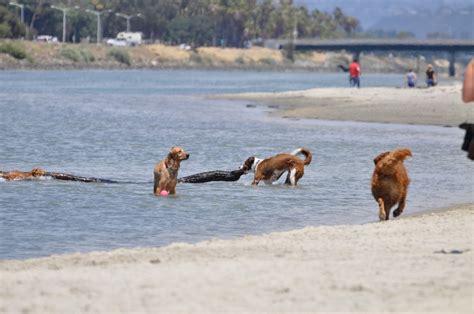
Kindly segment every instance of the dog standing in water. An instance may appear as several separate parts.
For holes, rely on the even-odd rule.
[[[408,187],[410,180],[403,162],[407,157],[412,156],[411,151],[406,148],[389,152],[385,152],[380,154],[374,159],[375,167],[373,174],[371,187],[373,196],[379,205],[379,217],[380,221],[389,220],[390,212],[391,208],[398,203],[398,207],[393,213],[393,217],[398,217],[403,211],[406,201]]]
[[[244,171],[245,174],[251,171],[255,173],[254,179],[251,185],[258,185],[259,182],[263,180],[267,184],[271,184],[276,181],[286,172],[288,172],[285,184],[287,184],[295,186],[304,174],[304,166],[310,164],[312,160],[312,154],[307,148],[300,148],[290,153],[282,153],[265,159],[261,159],[254,157],[249,157],[240,168]],[[300,154],[305,156],[305,160],[295,157]]]
[[[166,158],[161,161],[155,166],[154,171],[154,193],[160,196],[162,191],[166,191],[163,193],[168,193],[172,195],[176,194],[176,188],[178,172],[180,167],[180,161],[188,159],[190,155],[184,151],[181,147],[172,147]]]

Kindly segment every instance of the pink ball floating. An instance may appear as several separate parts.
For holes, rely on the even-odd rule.
[[[161,190],[163,191],[160,191],[160,196],[168,196],[169,194],[169,192],[165,190]]]

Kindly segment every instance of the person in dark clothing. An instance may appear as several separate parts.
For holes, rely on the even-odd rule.
[[[437,83],[436,73],[435,72],[432,65],[430,63],[427,67],[426,74],[427,79],[426,82],[428,87],[431,87],[436,85]]]

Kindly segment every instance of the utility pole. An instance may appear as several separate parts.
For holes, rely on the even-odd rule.
[[[12,1],[8,3],[11,4],[9,5],[15,6],[20,8],[20,14],[22,25],[23,23],[26,27],[26,35],[25,33],[27,40],[28,38],[28,27],[25,23],[24,14],[24,9],[25,5],[24,4],[20,4],[16,2]]]
[[[126,19],[127,24],[126,25],[126,31],[129,32],[131,31],[131,27],[130,20],[134,17],[140,17],[143,15],[139,13],[138,14],[128,15],[121,13],[116,13],[115,15]]]
[[[97,19],[97,45],[100,45],[102,36],[101,21],[101,16],[102,14],[111,12],[111,10],[99,11],[92,10],[90,9],[86,9],[86,12],[96,15]]]
[[[63,27],[62,42],[65,43],[66,41],[66,19],[67,11],[71,9],[72,8],[63,7],[59,7],[52,5],[51,4],[51,8],[56,9],[60,11],[62,11],[63,15]],[[77,9],[80,7],[76,6],[73,8]]]

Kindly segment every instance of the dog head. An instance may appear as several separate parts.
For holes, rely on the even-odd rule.
[[[172,147],[168,155],[169,158],[173,160],[179,161],[188,159],[190,155],[184,151],[181,147],[179,147],[175,146],[177,147]]]
[[[244,174],[246,174],[250,171],[252,170],[253,165],[255,161],[255,157],[248,157],[244,162],[239,168],[239,169],[243,171]]]
[[[378,162],[379,162],[391,152],[388,151],[386,152],[381,153],[376,157],[374,159],[374,163],[376,166]]]
[[[33,177],[44,176],[46,172],[46,171],[40,168],[36,168],[32,169],[31,173]]]
[[[255,172],[258,165],[258,164],[263,160],[255,157],[248,157],[244,162],[239,168],[239,169],[243,171],[244,174],[246,174],[251,171],[254,172]]]

